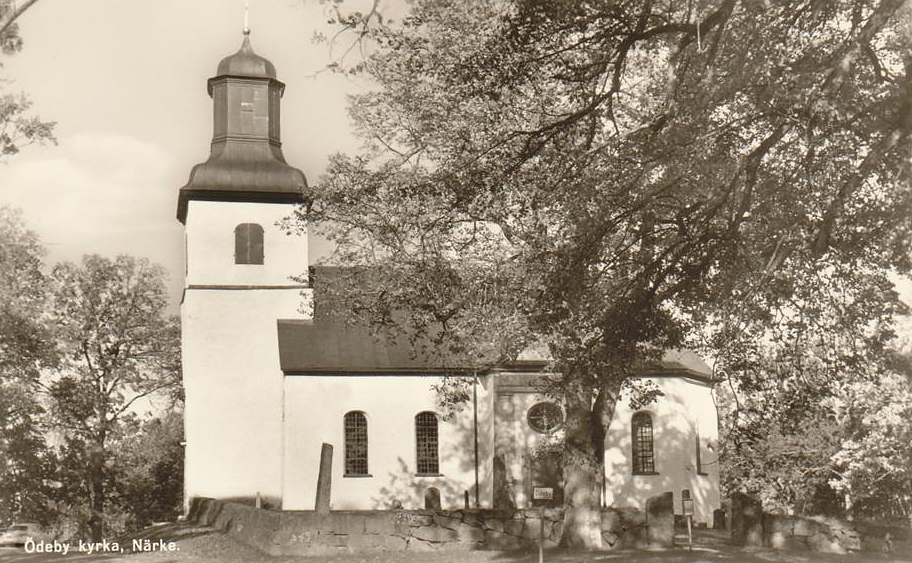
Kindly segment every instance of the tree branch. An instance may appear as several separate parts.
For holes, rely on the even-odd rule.
[[[0,35],[2,35],[25,11],[39,0],[27,0],[8,15],[0,20]]]

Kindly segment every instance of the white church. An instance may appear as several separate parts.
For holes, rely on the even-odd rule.
[[[222,60],[207,87],[214,104],[214,130],[209,159],[193,168],[188,181],[179,191],[177,218],[185,226],[186,274],[181,310],[183,379],[186,401],[185,499],[204,497],[250,501],[259,497],[266,507],[285,510],[314,510],[322,444],[333,445],[330,504],[334,510],[443,507],[520,508],[541,504],[561,505],[560,445],[562,414],[560,406],[536,392],[547,365],[544,358],[527,357],[478,375],[474,399],[454,417],[443,418],[433,386],[444,374],[434,363],[416,360],[409,350],[332,321],[320,308],[320,280],[319,269],[313,284],[292,281],[309,268],[306,234],[286,235],[276,223],[291,214],[306,184],[304,173],[285,162],[280,143],[280,104],[284,89],[271,62],[253,52],[246,28],[240,50]],[[711,525],[713,510],[720,507],[717,455],[717,416],[712,394],[713,379],[706,364],[690,352],[668,353],[661,364],[643,372],[665,395],[641,410],[632,411],[625,400],[618,403],[606,440],[604,505],[644,507],[647,497],[673,490],[676,513],[682,513],[682,497],[693,499],[694,521]]]

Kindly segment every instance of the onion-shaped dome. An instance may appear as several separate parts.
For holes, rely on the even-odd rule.
[[[274,65],[267,59],[256,54],[252,49],[249,37],[250,29],[244,29],[244,38],[240,49],[235,53],[221,60],[217,69],[217,76],[232,76],[276,79],[277,75]]]

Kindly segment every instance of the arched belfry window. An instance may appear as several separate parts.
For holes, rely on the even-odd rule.
[[[438,441],[438,420],[436,414],[432,412],[421,412],[415,416],[416,440],[416,465],[418,474],[439,474]]]
[[[259,224],[253,223],[244,223],[238,225],[235,229],[235,264],[264,264],[264,233],[263,229]]]
[[[637,412],[632,418],[631,427],[633,474],[655,474],[653,431],[652,417],[647,412]]]
[[[359,476],[368,475],[368,450],[367,419],[363,412],[353,411],[344,415],[344,436],[345,476]]]

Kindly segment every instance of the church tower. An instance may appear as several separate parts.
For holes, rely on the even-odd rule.
[[[301,318],[300,309],[310,290],[291,278],[308,272],[306,234],[287,235],[276,224],[292,213],[307,184],[303,173],[285,162],[280,143],[280,103],[284,89],[271,62],[253,52],[249,31],[245,26],[241,49],[219,62],[216,75],[208,80],[208,92],[214,104],[214,128],[209,159],[193,168],[187,184],[180,189],[176,218],[185,225],[186,263],[184,295],[181,307],[183,379],[186,399],[185,418],[185,500],[197,496],[250,499],[259,495],[269,504],[277,507],[282,496],[282,380],[276,342],[276,318]]]

